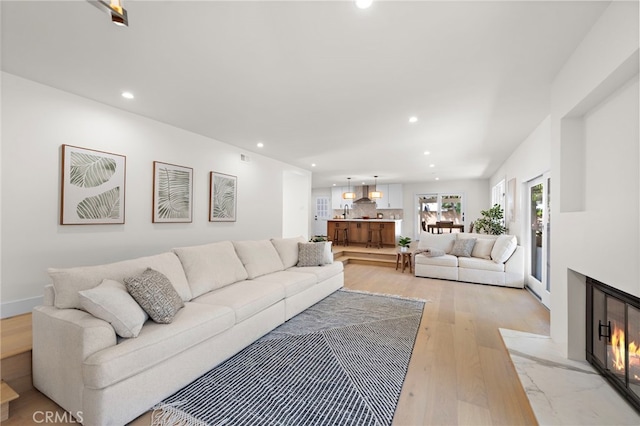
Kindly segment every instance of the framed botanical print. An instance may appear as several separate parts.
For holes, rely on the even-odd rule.
[[[237,177],[231,175],[215,172],[210,172],[210,191],[209,214],[209,221],[216,222],[220,222],[227,221],[232,222],[236,221],[237,191]]]
[[[153,166],[154,170],[153,187],[153,209],[152,222],[157,223],[175,223],[192,222],[193,198],[193,170],[192,168],[154,161]]]
[[[126,157],[121,155],[68,145],[62,145],[62,173],[60,215],[60,225],[97,224],[125,224],[125,197]]]

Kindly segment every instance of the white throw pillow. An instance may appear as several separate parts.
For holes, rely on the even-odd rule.
[[[517,240],[515,236],[511,235],[500,235],[495,241],[493,248],[491,252],[491,258],[494,262],[498,263],[502,263],[506,262],[516,249],[517,245]]]
[[[332,243],[331,241],[327,241],[325,242],[324,251],[323,264],[332,264],[334,260],[334,257],[332,251]]]
[[[124,338],[128,338],[137,337],[143,325],[148,317],[147,313],[143,310],[127,291],[125,285],[117,281],[106,279],[99,285],[91,289],[78,292],[83,309],[94,316],[110,323],[113,327],[118,335]]]
[[[247,278],[248,274],[230,241],[225,241],[203,245],[177,248],[172,249],[180,260],[185,271],[193,297],[197,297],[212,290],[220,288]]]
[[[442,250],[448,254],[450,253],[456,240],[456,233],[438,234],[433,234],[426,232],[421,232],[420,239],[418,245],[418,249],[425,249],[429,248]]]
[[[478,238],[473,248],[471,255],[473,257],[491,260],[491,254],[495,241],[496,240],[485,238]]]
[[[307,241],[301,236],[293,238],[289,238],[271,239],[271,242],[280,256],[282,262],[285,269],[290,268],[297,265],[298,259],[298,243],[303,243]]]
[[[110,279],[121,282],[126,278],[140,274],[148,268],[152,268],[167,276],[173,286],[184,301],[189,301],[193,297],[182,265],[175,253],[167,252],[158,255],[138,258],[109,264],[59,269],[55,268],[49,268],[48,273],[52,280],[55,291],[55,306],[60,309],[71,308],[82,309],[78,292],[97,287],[104,279]]]
[[[248,274],[249,279],[253,279],[266,274],[284,270],[284,265],[271,241],[267,240],[258,240],[256,241],[234,241],[233,245]]]

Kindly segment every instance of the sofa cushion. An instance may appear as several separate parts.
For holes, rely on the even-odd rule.
[[[289,238],[271,239],[271,242],[275,248],[278,253],[283,264],[284,269],[291,267],[296,265],[298,261],[298,243],[303,243],[307,241],[301,236],[293,238]]]
[[[325,242],[311,242],[309,243],[298,243],[298,262],[296,266],[300,267],[321,266],[324,264]]]
[[[300,272],[314,274],[317,278],[319,283],[341,273],[344,269],[344,264],[341,262],[334,262],[330,264],[326,264],[322,266],[304,267],[295,267],[287,269],[287,271]]]
[[[82,308],[94,316],[110,323],[113,327],[115,331],[120,337],[127,338],[136,337],[139,333],[143,325],[148,318],[148,315],[132,297],[128,292],[124,284],[113,280],[105,279],[102,283],[93,289],[85,290],[79,292]]]
[[[424,249],[431,248],[443,250],[445,253],[449,254],[453,247],[453,245],[456,240],[456,233],[440,234],[433,234],[426,232],[422,232],[420,235],[420,239],[418,245],[418,249]]]
[[[124,283],[124,278],[140,274],[148,268],[152,268],[164,274],[169,280],[184,302],[192,298],[191,291],[181,263],[177,256],[173,253],[168,252],[158,255],[138,258],[109,264],[61,269],[57,268],[49,268],[48,273],[52,280],[55,292],[55,306],[62,309],[67,308],[82,309],[78,292],[96,287],[105,279],[110,279]]]
[[[88,388],[101,389],[135,375],[180,353],[232,327],[235,322],[235,315],[232,309],[227,307],[188,302],[176,315],[171,324],[160,324],[149,321],[145,324],[137,338],[133,339],[124,339],[118,344],[97,352],[86,359],[82,366],[84,383]]]
[[[462,258],[462,257],[458,259],[458,264],[460,268],[474,269],[490,271],[504,272],[505,267],[503,263],[497,263],[491,260],[476,258],[472,257],[468,258]]]
[[[432,265],[439,266],[458,267],[458,257],[448,254],[442,255],[444,256],[429,257],[419,254],[414,257],[414,263],[417,264]]]
[[[491,253],[491,257],[494,262],[498,263],[502,263],[506,262],[516,249],[517,245],[517,240],[515,236],[511,235],[500,235],[496,240],[492,249]]]
[[[184,303],[165,275],[148,267],[143,273],[133,277],[129,277],[124,279],[127,290],[154,322],[165,324],[171,323],[175,315],[184,305]]]
[[[466,239],[456,239],[452,248],[451,253],[452,255],[460,257],[470,257],[474,246],[476,242],[476,238],[470,238]]]
[[[482,238],[478,238],[473,248],[471,255],[473,257],[484,259],[491,260],[491,252],[493,248],[495,241],[494,239]]]
[[[234,241],[233,244],[238,255],[248,273],[248,278],[253,279],[266,274],[273,272],[284,270],[283,263],[274,246],[269,240],[258,240],[256,241]]]
[[[279,271],[259,277],[254,281],[259,282],[261,281],[278,283],[284,286],[286,297],[290,297],[303,291],[313,286],[319,281],[315,274],[290,271]]]
[[[230,241],[225,241],[209,244],[187,247],[173,248],[184,268],[193,297],[199,296],[209,291],[240,281],[247,279],[248,274]]]
[[[234,310],[237,324],[238,323],[277,303],[285,298],[285,288],[282,284],[274,282],[249,280],[246,280],[212,291],[192,300],[199,303],[227,306]]]

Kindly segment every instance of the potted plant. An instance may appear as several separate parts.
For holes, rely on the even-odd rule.
[[[409,237],[403,237],[401,236],[398,241],[398,245],[400,246],[402,252],[406,252],[408,249],[411,243],[411,238]]]
[[[506,228],[503,221],[504,215],[502,207],[496,203],[491,209],[481,211],[482,218],[478,219],[474,222],[474,225],[476,232],[494,235],[500,235],[506,233]]]

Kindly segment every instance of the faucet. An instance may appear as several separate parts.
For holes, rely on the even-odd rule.
[[[349,210],[349,205],[347,204],[346,203],[343,211],[343,216],[345,219],[348,218]]]

